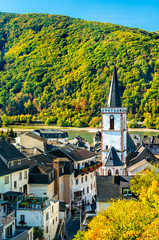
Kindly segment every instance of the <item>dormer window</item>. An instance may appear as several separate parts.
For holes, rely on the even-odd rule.
[[[128,187],[127,189],[123,189],[123,191],[122,191],[124,196],[132,196],[132,193],[130,189]]]
[[[114,130],[114,116],[112,115],[110,115],[110,130]]]
[[[10,166],[14,166],[14,162],[12,160],[10,163]]]
[[[21,160],[20,160],[17,161],[19,166],[21,164]]]

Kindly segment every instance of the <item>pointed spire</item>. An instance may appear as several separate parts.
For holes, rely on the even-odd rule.
[[[119,89],[118,85],[117,72],[116,66],[114,66],[114,69],[112,79],[110,88],[108,101],[107,106],[108,107],[121,107],[121,103]]]

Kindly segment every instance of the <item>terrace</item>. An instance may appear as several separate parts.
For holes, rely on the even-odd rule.
[[[24,200],[23,200],[19,203],[18,204],[17,208],[20,209],[38,210],[42,210],[47,207],[48,207],[50,203],[50,199],[49,201],[48,197],[42,197],[44,198],[38,197],[28,197]]]
[[[84,165],[86,166],[80,169],[75,169],[75,177],[76,177],[81,174],[82,175],[95,171],[102,166],[102,162],[98,162],[98,164],[96,161],[96,163],[92,161],[91,162],[90,166],[88,163]]]
[[[0,225],[3,224],[3,225],[8,224],[8,223],[13,221],[14,219],[15,221],[15,211],[13,211],[13,212],[4,217],[0,218]]]

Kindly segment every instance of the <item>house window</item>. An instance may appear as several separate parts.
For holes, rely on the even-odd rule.
[[[14,188],[17,188],[17,181],[14,181]]]
[[[78,185],[78,179],[76,179],[76,185]]]
[[[19,166],[21,164],[21,160],[19,160],[17,162]]]
[[[85,189],[83,187],[83,195],[85,195]]]
[[[27,171],[24,171],[24,179],[27,179]]]
[[[92,189],[92,183],[91,185],[91,191]]]
[[[14,162],[12,160],[10,163],[10,166],[14,166]]]
[[[122,191],[124,196],[132,196],[132,193],[130,189],[129,188],[127,189],[123,189],[123,191]]]
[[[52,206],[52,214],[54,211],[54,206]]]
[[[87,187],[87,193],[89,193],[89,187]]]
[[[115,175],[119,175],[119,170],[117,169],[116,168]]]
[[[46,215],[46,222],[49,218],[49,212],[47,212]]]
[[[83,176],[81,179],[81,183],[83,183]]]
[[[57,216],[56,218],[56,223],[57,221]]]
[[[48,233],[48,226],[46,226],[46,233]]]
[[[9,176],[6,176],[5,179],[5,184],[8,184],[9,182]]]
[[[53,226],[54,224],[54,219],[53,221]]]
[[[78,169],[80,169],[80,163],[78,163],[77,166]]]
[[[105,149],[108,150],[108,145],[107,146],[106,144]]]
[[[50,174],[52,174],[52,178],[54,178],[54,171]]]
[[[110,130],[114,130],[114,116],[112,115],[110,115]]]
[[[19,190],[19,192],[22,192],[22,187],[20,187]]]
[[[85,176],[85,181],[87,181],[87,176]]]
[[[25,215],[20,215],[20,223],[25,223]]]
[[[19,180],[22,180],[22,172],[19,172]]]
[[[63,192],[63,182],[61,183],[59,183],[59,192]]]
[[[63,192],[63,181],[61,184],[61,192]]]

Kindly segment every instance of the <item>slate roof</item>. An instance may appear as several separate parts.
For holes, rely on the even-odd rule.
[[[1,158],[0,161],[0,176],[1,176],[11,173],[11,171],[5,164]]]
[[[144,145],[158,145],[159,143],[159,136],[145,136],[142,141]]]
[[[64,131],[59,129],[36,129],[38,130],[34,130],[34,132],[47,133],[68,133]]]
[[[116,66],[115,65],[114,70],[111,83],[109,94],[108,100],[107,107],[121,107],[121,105],[120,94],[118,85],[117,72]]]
[[[79,161],[94,157],[95,155],[94,153],[84,149],[76,147],[76,146],[69,144],[66,145],[60,149],[64,154],[74,161]]]
[[[127,153],[131,152],[135,152],[136,150],[137,149],[135,144],[129,133],[127,133]]]
[[[11,161],[25,158],[25,156],[12,144],[8,141],[6,141],[0,140],[0,155],[2,155],[7,161]]]
[[[33,156],[29,158],[30,160],[39,164],[40,164],[43,163],[41,164],[53,163],[53,160],[57,158],[57,157],[52,154],[46,153],[42,153],[44,154],[40,154]]]
[[[107,157],[106,163],[103,165],[108,166],[123,166],[123,164],[118,156],[114,147],[111,147]]]
[[[135,156],[135,152],[134,155],[135,157],[131,159],[129,160],[131,161],[127,162],[127,168],[128,168],[142,161],[142,160],[146,160],[148,162],[152,164],[156,164],[159,163],[159,161],[154,155],[148,148],[146,148],[141,152],[140,152]],[[133,156],[132,154],[131,156]],[[130,159],[130,156],[129,157]]]
[[[96,177],[97,187],[97,202],[104,202],[109,201],[113,198],[114,199],[122,198],[127,199],[131,199],[131,196],[124,196],[122,193],[122,188],[127,188],[129,187],[129,183],[132,178],[131,176],[119,176],[119,184],[115,183],[114,182],[114,176],[98,176]],[[125,187],[124,185],[125,183]]]

